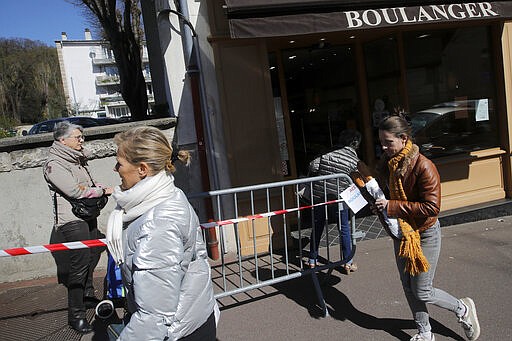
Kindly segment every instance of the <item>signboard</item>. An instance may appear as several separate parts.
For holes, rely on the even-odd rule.
[[[422,5],[424,6],[371,8],[367,9],[301,13],[303,14],[276,15],[234,18],[229,19],[231,38],[249,38],[285,36],[344,31],[362,29],[367,29],[420,24],[430,24],[448,22],[460,22],[478,20],[503,20],[512,18],[512,1],[499,1],[495,2],[476,2]],[[292,8],[288,11],[293,14]]]
[[[344,201],[347,204],[354,214],[360,211],[364,207],[369,203],[365,200],[357,186],[353,184],[350,186],[340,194],[341,197]]]

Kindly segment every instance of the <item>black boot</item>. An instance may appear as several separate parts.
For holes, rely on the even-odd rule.
[[[84,297],[84,302],[86,309],[95,309],[96,307],[100,302],[100,300],[95,297],[91,297],[88,296]]]
[[[78,332],[82,334],[86,334],[92,332],[93,330],[92,326],[89,323],[86,318],[85,314],[85,310],[74,308],[69,308],[68,313],[68,322],[69,326]]]
[[[95,309],[98,304],[99,304],[100,300],[96,298],[94,286],[93,288],[92,283],[88,284],[93,281],[88,279],[84,293],[84,302],[86,309]]]
[[[93,330],[92,326],[89,323],[86,318],[86,308],[84,302],[84,287],[80,285],[76,285],[68,288],[68,322],[69,326],[78,332],[84,334],[92,332]]]

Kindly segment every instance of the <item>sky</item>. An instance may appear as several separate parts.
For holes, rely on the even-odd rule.
[[[0,38],[26,38],[32,40],[38,40],[50,46],[55,46],[55,40],[61,40],[61,32],[66,32],[69,40],[84,40],[84,30],[92,27],[82,14],[82,9],[75,6],[64,0],[0,0]]]

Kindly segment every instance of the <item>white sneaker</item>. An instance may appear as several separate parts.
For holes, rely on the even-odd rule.
[[[459,300],[466,306],[466,312],[463,316],[459,318],[459,322],[461,323],[464,330],[466,336],[468,340],[472,341],[477,340],[480,334],[480,327],[479,322],[477,317],[476,308],[474,302],[471,298],[466,297]]]
[[[412,341],[435,341],[435,337],[433,333],[431,333],[431,337],[432,338],[428,339],[424,336],[423,337],[420,333],[416,334],[409,340]]]

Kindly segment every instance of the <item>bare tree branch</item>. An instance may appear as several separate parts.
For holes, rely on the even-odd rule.
[[[109,42],[115,58],[119,74],[121,87],[121,94],[129,109],[134,120],[141,120],[147,118],[148,104],[148,100],[142,66],[142,51],[141,47],[142,31],[140,19],[141,13],[138,0],[69,0],[78,5],[83,6],[96,16]]]

